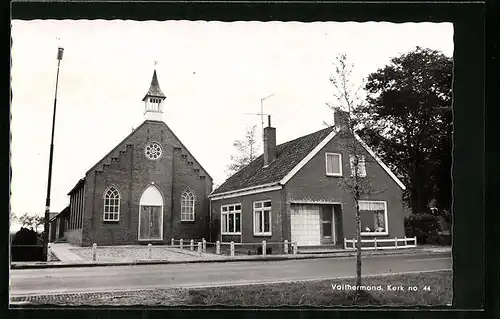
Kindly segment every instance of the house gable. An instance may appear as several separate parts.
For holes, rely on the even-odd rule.
[[[328,143],[334,139],[338,132],[339,131],[334,131],[330,134],[322,141],[287,174],[280,182],[281,185],[284,185],[298,172],[315,156],[323,150]],[[390,169],[387,165],[384,164],[380,157],[378,157],[374,151],[356,134],[353,134],[356,140],[363,148],[370,157],[380,166],[399,187],[403,190],[407,189],[405,186]],[[348,158],[349,154],[344,154],[343,158],[346,159]],[[350,173],[350,167],[348,171]],[[339,149],[337,152],[341,151]]]
[[[338,133],[319,149],[315,149],[316,153],[292,175],[286,182],[285,186],[288,200],[303,199],[319,202],[325,201],[330,202],[344,202],[347,190],[341,188],[339,183],[341,179],[351,175],[351,170],[349,158],[349,152],[343,145],[347,139]],[[380,159],[373,156],[371,150],[367,149],[360,142],[360,155],[365,156],[366,173],[374,192],[378,194],[388,192],[396,198],[401,198],[401,187],[402,183],[387,172],[385,165],[380,165]],[[326,167],[326,154],[339,154],[341,159],[342,164],[340,168],[341,176],[331,175],[327,174]]]
[[[398,185],[402,190],[406,190],[405,186],[390,169],[387,165],[384,164],[380,157],[378,157],[374,151],[356,134],[355,135],[356,139],[371,156],[386,172]]]

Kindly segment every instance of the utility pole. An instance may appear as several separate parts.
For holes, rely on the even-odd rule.
[[[60,47],[58,48],[57,61],[58,59],[57,70],[56,81],[54,102],[53,109],[53,118],[50,149],[49,163],[48,178],[47,191],[45,212],[44,231],[44,249],[43,251],[44,259],[47,260],[48,256],[49,229],[50,221],[50,194],[51,188],[52,170],[54,142],[54,134],[56,114],[57,98],[58,81],[59,75],[60,63],[63,57],[64,48]]]

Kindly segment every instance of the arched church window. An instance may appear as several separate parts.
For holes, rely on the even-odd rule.
[[[104,212],[103,221],[119,221],[120,207],[120,194],[117,188],[113,185],[108,188],[107,189],[104,194]]]
[[[194,221],[195,219],[195,196],[192,191],[188,188],[184,192],[181,197],[181,221]]]

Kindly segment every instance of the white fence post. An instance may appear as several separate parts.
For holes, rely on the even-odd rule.
[[[404,237],[404,242],[406,247],[408,245],[407,240],[406,234]]]
[[[48,247],[47,257],[47,261],[49,261],[50,263],[51,259],[51,243],[48,243],[47,247]]]
[[[172,238],[171,241],[171,246],[174,246],[175,242],[174,238]]]
[[[198,253],[200,257],[202,254],[202,243],[200,242],[198,242]]]
[[[203,237],[202,242],[202,251],[205,252],[206,252],[206,241]]]
[[[180,249],[183,249],[183,239],[180,239]]]
[[[194,251],[194,241],[192,238],[190,241],[190,251]]]
[[[219,255],[220,253],[220,241],[217,240],[216,243],[216,254]]]
[[[148,244],[148,259],[152,259],[152,244],[150,244],[152,243]]]
[[[292,243],[293,249],[293,255],[297,255],[297,249],[298,251],[297,247],[297,243],[296,241]]]
[[[344,236],[344,249],[347,249],[347,240]]]
[[[284,244],[284,254],[288,254],[288,240],[285,239]]]
[[[398,246],[398,240],[396,236],[395,238],[395,247],[397,250]]]
[[[234,241],[231,241],[230,246],[230,256],[233,257],[235,256],[235,252]]]
[[[262,242],[262,255],[265,256],[266,254],[266,242],[264,239]]]
[[[416,248],[417,246],[417,238],[418,237],[414,236],[414,242]]]
[[[374,241],[374,249],[377,250],[377,239],[375,236]]]
[[[96,261],[96,257],[97,245],[95,242],[92,246],[92,260],[95,261]]]

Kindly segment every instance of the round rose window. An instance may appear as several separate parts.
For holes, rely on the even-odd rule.
[[[148,159],[153,160],[159,159],[162,155],[162,150],[161,145],[155,142],[151,142],[147,144],[145,148],[145,154]]]

